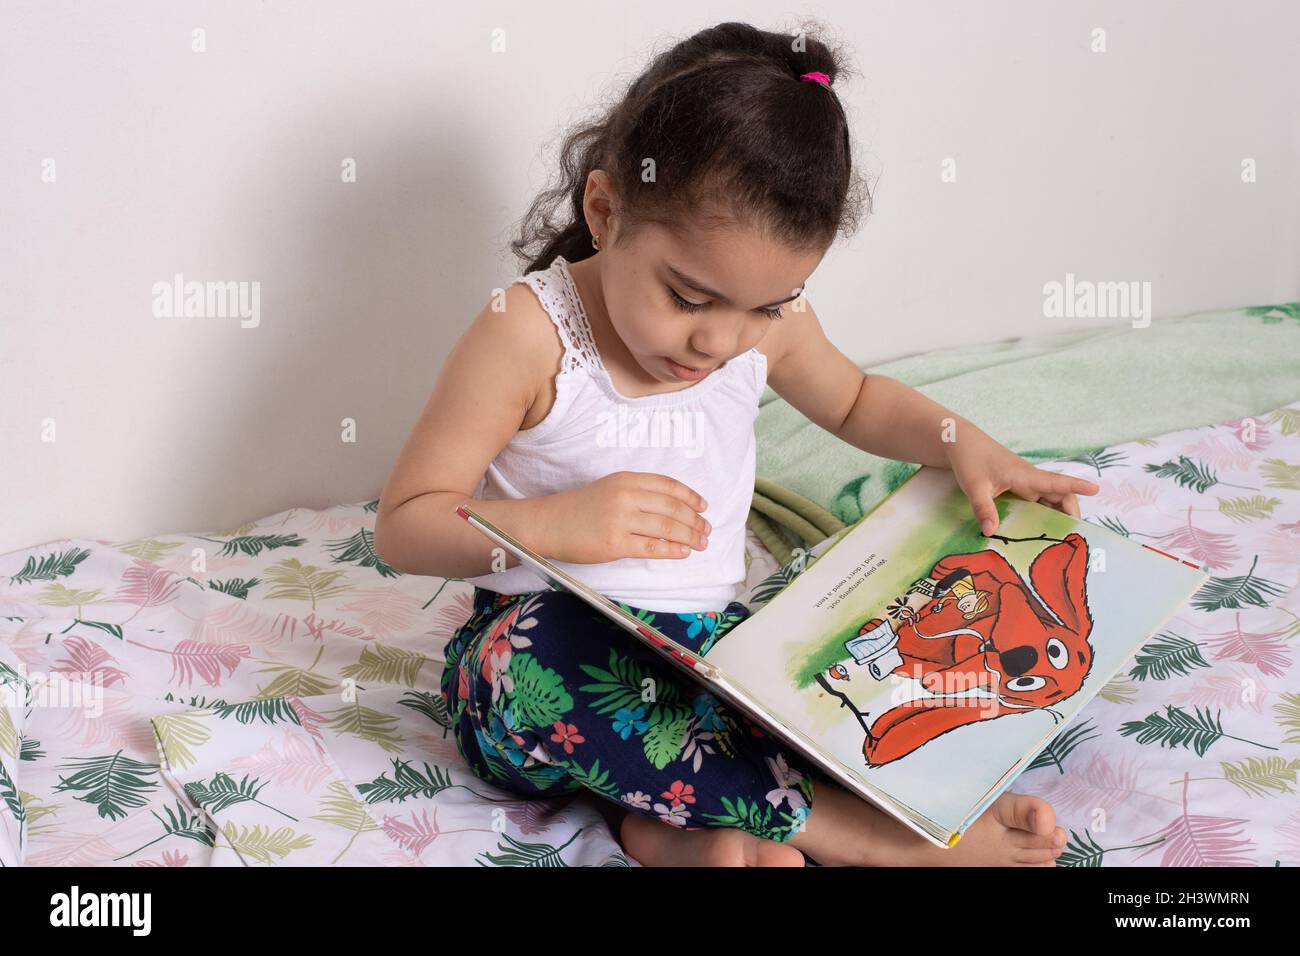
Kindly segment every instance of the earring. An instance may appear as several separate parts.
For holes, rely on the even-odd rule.
[[[599,242],[599,235],[593,235],[592,242],[593,248],[599,251],[600,247]]]

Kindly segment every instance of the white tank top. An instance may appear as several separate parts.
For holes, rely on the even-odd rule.
[[[598,564],[556,563],[563,569],[611,599],[651,611],[686,612],[721,610],[734,599],[745,576],[745,524],[754,491],[756,452],[754,425],[767,376],[767,358],[754,348],[731,359],[700,382],[680,390],[637,397],[620,395],[602,361],[567,260],[558,255],[551,266],[511,280],[529,284],[557,329],[565,350],[562,365],[555,379],[556,402],[542,421],[516,433],[489,466],[474,496],[482,500],[534,497],[576,488],[618,471],[652,472],[673,477],[698,492],[709,505],[702,515],[713,525],[706,548],[679,559],[625,558]],[[548,589],[547,581],[523,565],[464,579],[484,589],[510,594]]]

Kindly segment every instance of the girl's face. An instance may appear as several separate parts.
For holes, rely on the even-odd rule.
[[[803,285],[824,256],[824,252],[798,252],[751,231],[735,229],[677,235],[657,225],[645,225],[632,237],[621,242],[610,241],[608,220],[587,219],[601,238],[601,251],[589,260],[598,271],[597,304],[636,364],[655,381],[680,385],[700,381],[727,361],[756,346],[802,290]]]

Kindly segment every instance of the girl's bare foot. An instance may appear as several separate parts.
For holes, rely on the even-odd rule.
[[[824,865],[917,866],[1054,866],[1066,843],[1066,832],[1056,824],[1053,807],[1039,797],[1008,792],[1001,795],[967,830],[955,846],[946,849],[935,846],[880,811],[846,791],[820,779],[804,832],[796,833],[790,843]]]
[[[621,825],[620,836],[623,847],[632,857],[645,866],[805,866],[803,854],[790,845],[762,839],[742,830],[723,827],[687,831],[635,813],[626,813]]]
[[[1056,826],[1054,810],[1047,802],[1036,796],[1008,792],[1001,795],[965,832],[955,846],[944,850],[914,836],[915,845],[909,850],[902,850],[908,865],[1009,866],[1054,866],[1066,843],[1066,834],[1063,828]]]

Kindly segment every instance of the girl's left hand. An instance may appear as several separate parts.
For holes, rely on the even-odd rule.
[[[949,466],[954,473],[958,484],[969,499],[983,534],[988,535],[996,530],[999,520],[993,498],[999,494],[1008,491],[1028,501],[1040,502],[1077,518],[1081,516],[1076,494],[1093,495],[1100,490],[1098,485],[1090,481],[1036,468],[981,431],[974,436],[966,434],[950,444],[948,451]]]

